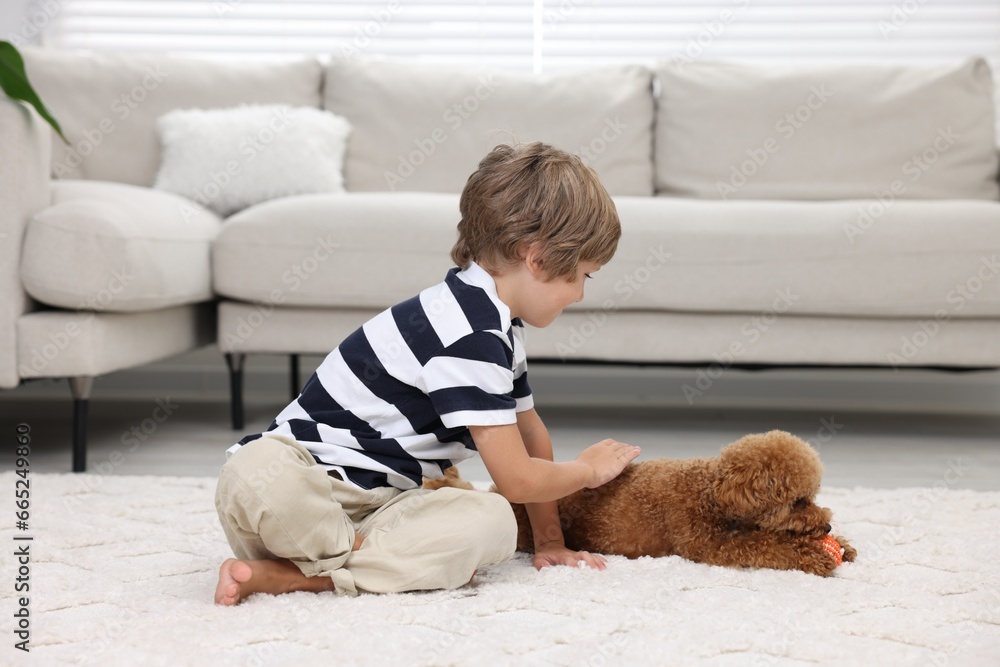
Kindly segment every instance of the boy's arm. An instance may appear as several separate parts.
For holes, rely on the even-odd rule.
[[[525,505],[533,532],[533,541],[536,551],[550,544],[565,545],[558,510],[557,500],[539,503],[529,503]],[[553,454],[550,436],[536,411],[532,409],[517,414],[517,425],[528,455],[533,458],[553,461]]]
[[[536,503],[557,500],[583,488],[595,488],[613,479],[640,453],[639,448],[609,439],[588,447],[573,461],[559,463],[529,456],[516,423],[492,426],[468,426],[481,457],[500,493],[512,503]]]
[[[559,564],[571,566],[575,566],[582,560],[594,569],[605,569],[605,561],[600,555],[571,551],[565,545],[557,501],[549,501],[540,503],[529,503],[525,505],[532,531],[535,554],[533,561],[536,568]],[[542,420],[533,408],[517,414],[517,425],[527,452],[530,457],[552,461],[553,457],[551,438]]]
[[[476,447],[500,494],[513,503],[533,503],[554,501],[587,486],[595,473],[588,466],[577,461],[562,463],[530,457],[516,423],[497,426],[468,426]]]

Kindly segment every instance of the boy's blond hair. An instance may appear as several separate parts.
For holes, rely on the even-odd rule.
[[[489,152],[469,178],[460,198],[461,220],[458,225],[459,238],[451,252],[452,261],[466,269],[473,260],[491,273],[501,273],[523,259],[525,248],[537,243],[547,280],[565,276],[575,281],[578,264],[584,260],[604,265],[614,256],[621,233],[620,223],[614,203],[594,171],[577,156],[540,142],[499,146]]]

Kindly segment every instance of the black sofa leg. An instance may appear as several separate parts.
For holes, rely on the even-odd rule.
[[[94,377],[73,377],[68,379],[74,403],[72,469],[74,473],[86,471],[86,449],[88,412],[89,400],[93,384]]]
[[[230,382],[231,406],[231,415],[232,427],[235,431],[243,428],[244,424],[243,387],[243,368],[246,356],[244,353],[225,353],[226,362],[229,370]]]
[[[296,400],[300,392],[300,373],[299,354],[290,354],[290,397],[292,401]]]

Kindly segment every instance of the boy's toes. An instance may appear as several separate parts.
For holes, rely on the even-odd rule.
[[[215,601],[216,605],[231,606],[239,602],[240,596],[241,584],[248,580],[252,574],[251,568],[245,563],[232,558],[226,560],[219,569],[219,580],[215,595]]]

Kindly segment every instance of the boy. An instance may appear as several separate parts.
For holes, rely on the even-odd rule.
[[[301,393],[262,434],[248,436],[228,450],[217,488],[216,507],[235,556],[221,565],[215,603],[231,606],[256,591],[274,594],[293,591],[390,592],[459,587],[470,581],[477,568],[504,562],[515,552],[516,524],[509,502],[526,503],[536,545],[535,567],[585,562],[592,568],[605,569],[601,556],[570,551],[563,544],[556,500],[585,487],[594,488],[611,480],[640,453],[638,448],[611,440],[595,443],[571,462],[553,463],[550,437],[534,408],[527,380],[522,321],[537,327],[547,327],[566,306],[583,298],[584,281],[614,255],[621,232],[616,210],[594,171],[576,157],[539,142],[493,148],[470,177],[460,198],[459,238],[451,253],[456,265],[442,283],[378,315],[348,337],[322,362]],[[432,491],[419,488],[423,477],[440,477],[447,467],[474,454],[478,450],[500,494],[445,488]]]

